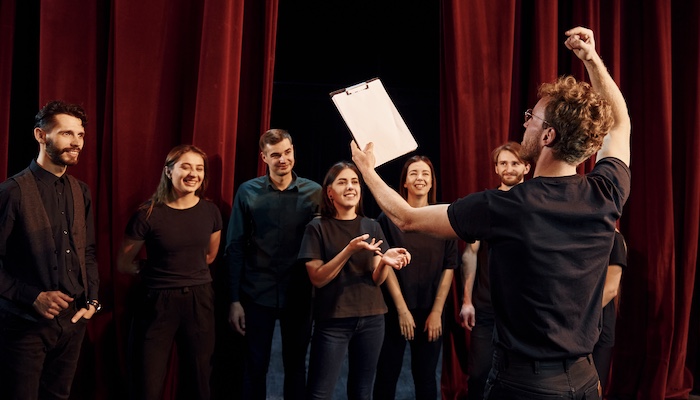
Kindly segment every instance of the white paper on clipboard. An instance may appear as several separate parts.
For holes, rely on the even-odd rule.
[[[374,142],[374,153],[377,166],[416,150],[418,145],[378,77],[368,81],[331,93],[331,98],[347,125],[359,147],[363,149],[370,142]]]

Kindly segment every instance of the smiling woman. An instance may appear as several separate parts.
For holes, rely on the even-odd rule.
[[[161,398],[173,340],[177,341],[179,354],[190,379],[182,380],[186,398],[210,398],[209,384],[214,341],[214,323],[212,278],[208,266],[215,258],[218,251],[222,221],[218,207],[201,197],[207,183],[208,164],[206,154],[195,146],[181,145],[172,149],[166,158],[158,188],[149,201],[143,204],[132,217],[127,226],[124,240],[119,255],[118,265],[121,272],[139,275],[144,290],[134,324],[134,389],[133,398]],[[136,259],[145,243],[147,259]]]
[[[396,390],[407,345],[410,345],[411,369],[416,399],[435,399],[438,388],[436,373],[442,348],[444,326],[443,311],[457,263],[457,242],[453,240],[441,240],[425,234],[402,232],[383,212],[377,219],[390,245],[405,247],[413,256],[411,268],[389,273],[382,291],[389,310],[385,316],[385,333],[378,363],[373,395],[377,399],[396,398]],[[400,177],[398,193],[413,207],[423,207],[436,203],[436,179],[432,162],[427,156],[415,155],[405,161]]]
[[[174,208],[188,208],[194,204],[190,204],[197,201],[196,193],[202,186],[203,181],[205,177],[204,164],[204,159],[200,154],[190,151],[183,154],[172,167],[164,166],[164,173],[169,177],[173,187],[173,195],[175,199],[168,204]]]
[[[310,279],[315,288],[314,303],[314,330],[311,345],[307,388],[309,399],[329,399],[333,397],[334,389],[341,372],[344,354],[348,353],[349,365],[347,388],[348,398],[369,398],[384,334],[384,314],[387,310],[379,286],[384,282],[391,267],[401,269],[410,262],[410,254],[403,248],[387,248],[381,228],[377,222],[363,216],[359,172],[353,163],[339,162],[331,167],[323,182],[323,203],[321,207],[322,217],[314,219],[307,225],[298,258],[305,261]]]

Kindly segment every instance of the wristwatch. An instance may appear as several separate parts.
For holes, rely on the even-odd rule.
[[[99,312],[102,308],[101,302],[100,304],[99,301],[95,299],[91,299],[93,300],[88,300],[86,303],[95,307],[95,312]]]

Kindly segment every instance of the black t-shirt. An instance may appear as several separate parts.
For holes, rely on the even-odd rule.
[[[615,158],[604,158],[589,174],[558,177],[537,177],[514,187],[509,191],[492,190],[472,194],[453,203],[448,209],[448,217],[455,232],[465,241],[486,240],[490,246],[490,276],[492,300],[495,313],[495,340],[499,346],[534,359],[555,359],[585,355],[591,352],[600,334],[602,291],[613,240],[615,223],[620,216],[630,188],[630,170],[623,162]]]
[[[359,317],[384,314],[387,310],[380,288],[374,282],[372,275],[374,264],[374,253],[366,250],[362,250],[352,255],[335,278],[321,288],[314,288],[314,315],[316,319]],[[359,216],[352,220],[341,220],[317,217],[307,224],[299,254],[299,259],[304,261],[318,259],[327,262],[337,255],[351,240],[366,233],[370,235],[368,241],[374,238],[385,242],[380,246],[383,252],[389,249],[385,237],[378,223],[371,219]]]
[[[442,272],[447,269],[456,269],[458,259],[457,244],[456,240],[442,240],[419,232],[403,232],[382,212],[377,219],[391,247],[402,247],[407,249],[411,255],[411,262],[407,267],[395,272],[405,301],[409,310],[420,309],[431,309],[438,289]],[[386,302],[393,305],[393,301],[385,289]]]
[[[597,345],[600,347],[613,347],[615,342],[616,310],[615,302],[613,298],[603,309],[602,314],[602,322],[603,320],[602,330]],[[627,265],[627,251],[623,235],[616,231],[614,242],[609,261],[609,265],[618,265],[624,270]]]
[[[126,236],[135,240],[144,240],[147,253],[147,265],[140,274],[146,287],[152,289],[164,289],[198,285],[211,282],[212,278],[206,260],[206,253],[209,247],[211,234],[222,229],[222,219],[219,209],[211,202],[200,199],[196,206],[186,209],[174,209],[164,205],[155,207],[150,216],[146,218],[147,210],[140,209],[133,215],[126,228]]]
[[[472,300],[476,313],[476,325],[483,326],[493,326],[494,322],[494,313],[491,298],[491,293],[489,275],[489,247],[488,242],[481,240],[477,254],[477,269],[472,294]]]

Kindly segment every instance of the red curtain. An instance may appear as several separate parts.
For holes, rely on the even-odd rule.
[[[212,160],[211,184],[207,193],[226,217],[237,185],[263,171],[256,148],[259,134],[270,126],[278,0],[195,0],[29,1],[1,0],[0,5],[0,176],[4,178],[25,166],[37,149],[31,137],[31,115],[49,99],[60,98],[85,105],[90,119],[85,151],[72,173],[90,184],[97,207],[98,247],[102,284],[101,297],[107,308],[91,322],[73,395],[77,399],[126,398],[126,341],[130,279],[113,271],[112,264],[128,215],[154,191],[165,154],[173,145],[190,142],[202,147]],[[629,266],[624,276],[610,393],[620,398],[684,399],[693,386],[692,375],[699,376],[700,295],[695,294],[700,212],[700,137],[700,39],[700,7],[697,2],[644,1],[441,0],[441,181],[444,200],[449,201],[472,192],[496,186],[489,151],[506,140],[521,140],[523,110],[535,105],[537,84],[568,73],[584,79],[583,66],[563,47],[563,31],[578,24],[595,30],[600,52],[627,99],[633,124],[632,153],[633,191],[620,224],[630,248]],[[454,323],[462,291],[455,286],[444,360],[442,388],[445,399],[465,397],[468,334]],[[223,346],[217,357],[236,359],[235,346]],[[214,378],[229,382],[236,374],[220,367]],[[28,28],[37,31],[36,43],[23,41]],[[170,379],[167,396],[173,397],[177,381]],[[36,66],[21,63],[28,57],[35,57]],[[592,162],[586,162],[580,172],[591,169]],[[222,388],[222,398],[233,393]]]
[[[24,24],[32,24],[39,31],[38,52],[38,75],[24,78],[39,80],[33,112],[50,99],[58,98],[82,104],[89,116],[85,148],[80,163],[70,171],[90,186],[98,209],[96,215],[102,302],[106,309],[91,321],[72,397],[88,399],[126,398],[126,367],[127,301],[131,280],[115,271],[112,264],[128,217],[155,190],[166,153],[177,143],[194,143],[209,155],[211,163],[209,197],[228,213],[236,184],[257,175],[257,138],[269,125],[278,0],[255,1],[235,0],[230,1],[166,0],[97,2],[90,0],[62,1],[42,1],[27,12],[16,12],[16,2],[3,0],[0,5],[0,174],[4,177],[28,165],[29,160],[8,171],[9,134],[12,84],[20,84],[22,72],[15,67],[13,80],[13,55],[14,33]],[[31,135],[31,123],[29,119],[17,135]],[[165,396],[173,396],[176,383],[172,378]]]
[[[689,324],[696,276],[700,201],[700,181],[697,177],[700,122],[698,101],[699,85],[699,8],[696,2],[647,1],[642,3],[629,1],[473,1],[443,0],[442,114],[442,169],[447,172],[459,165],[458,179],[442,179],[444,199],[449,200],[496,185],[489,156],[491,149],[508,139],[520,141],[522,137],[522,110],[534,106],[537,85],[565,73],[584,79],[582,64],[563,46],[565,30],[577,25],[589,26],[595,31],[599,51],[627,99],[632,120],[632,193],[621,221],[621,227],[629,246],[629,265],[623,278],[620,312],[609,395],[619,398],[658,399],[686,398],[693,386],[692,369],[697,373],[698,323]],[[447,346],[442,378],[443,399],[462,398],[467,389],[465,364],[468,354],[458,346]],[[463,343],[469,338],[463,330],[453,329],[446,344]],[[455,290],[455,314],[459,311],[459,290]],[[580,170],[585,173],[593,163],[588,161]]]
[[[7,177],[7,168],[10,116],[10,107],[12,71],[14,32],[14,25],[15,5],[14,1],[2,1],[0,4],[0,161],[0,177]]]

